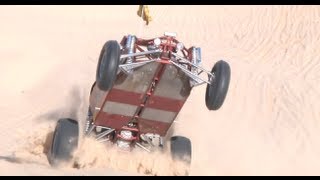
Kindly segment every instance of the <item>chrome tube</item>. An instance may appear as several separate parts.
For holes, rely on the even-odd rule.
[[[201,78],[199,75],[192,72],[185,68],[181,65],[170,60],[171,63],[182,70],[184,72],[195,81],[199,84],[205,82],[209,84],[210,84],[212,83],[208,81]]]
[[[134,47],[136,39],[136,37],[132,35],[128,35],[127,38],[125,48],[126,46],[127,54],[133,54],[134,52]],[[133,62],[133,57],[128,57],[126,61],[127,65],[128,64]]]
[[[90,135],[91,133],[94,129],[95,128],[97,127],[93,124],[92,125],[88,130],[88,131],[85,132],[86,135]]]
[[[128,52],[129,53],[133,53],[135,41],[136,40],[135,36],[129,35],[127,36],[126,45],[125,46]]]
[[[197,65],[201,64],[202,61],[201,56],[201,48],[199,47],[197,48],[196,49],[196,63]]]
[[[136,142],[136,145],[142,149],[150,153],[151,151],[147,148],[138,142]]]
[[[192,62],[193,64],[197,64],[197,51],[196,53],[197,49],[198,48],[193,47],[192,50]]]
[[[196,47],[192,47],[192,53],[191,51],[192,59],[191,57],[192,64],[197,64],[197,48]],[[191,70],[193,73],[197,73],[197,68],[193,66],[192,68],[191,66]]]
[[[120,56],[120,59],[131,57],[137,56],[141,56],[151,54],[158,53],[162,51],[158,49],[157,50],[153,50],[149,51],[140,52],[129,54],[124,54]]]
[[[132,72],[132,70],[138,67],[140,67],[146,64],[156,61],[157,60],[148,60],[146,61],[136,62],[128,64],[125,64],[119,65],[119,70],[120,70],[128,74],[128,73]]]
[[[215,76],[213,74],[200,66],[196,64],[194,64],[189,61],[183,57],[179,55],[176,53],[172,53],[173,56],[174,54],[174,56],[179,58],[180,59],[184,62],[189,64],[198,68],[204,72],[206,72],[208,75],[213,76]]]
[[[98,140],[99,140],[104,137],[108,135],[115,130],[113,129],[108,129],[110,130],[106,130],[105,132],[99,134],[97,138],[95,139]]]

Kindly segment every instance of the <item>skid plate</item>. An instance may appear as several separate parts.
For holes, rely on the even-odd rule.
[[[143,107],[138,120],[139,129],[141,133],[156,133],[161,135],[165,135],[167,131],[180,111],[189,95],[191,90],[189,79],[183,72],[173,65],[169,64],[163,64],[156,62],[152,62],[134,70],[132,74],[127,75],[123,74],[119,74],[113,88],[105,94],[96,87],[94,86],[90,104],[100,107],[100,111],[96,113],[94,120],[96,125],[107,126],[115,129],[119,129],[127,124],[134,116],[142,103],[143,103],[150,86],[155,77],[159,79],[152,94],[147,100]],[[163,70],[159,75],[157,72],[162,66]],[[102,104],[100,98],[102,98],[104,102]]]

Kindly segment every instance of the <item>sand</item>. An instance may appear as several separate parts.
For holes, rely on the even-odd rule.
[[[232,71],[231,81],[228,95],[222,108],[217,111],[208,111],[205,106],[205,85],[195,88],[180,114],[175,125],[174,134],[188,136],[193,142],[193,158],[189,175],[320,175],[320,126],[320,86],[318,82],[320,78],[320,6],[162,6],[150,5],[149,9],[153,19],[148,26],[135,14],[139,6],[134,6],[0,6],[0,82],[1,86],[0,105],[1,122],[0,127],[0,175],[143,175],[143,171],[137,167],[143,163],[152,175],[174,175],[174,168],[166,158],[159,156],[147,158],[140,154],[131,157],[128,167],[120,168],[118,163],[128,160],[109,149],[108,157],[95,164],[91,162],[102,150],[93,146],[84,150],[84,167],[79,169],[68,168],[54,169],[49,166],[46,156],[48,145],[46,141],[58,119],[62,117],[71,117],[81,120],[85,117],[90,87],[94,80],[97,61],[101,47],[108,40],[120,40],[124,35],[133,34],[145,38],[160,36],[166,31],[172,31],[178,34],[177,38],[189,47],[193,45],[202,47],[203,66],[209,70],[217,60],[224,59],[230,64]]]

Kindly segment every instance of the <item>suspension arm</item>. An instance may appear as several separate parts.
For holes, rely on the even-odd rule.
[[[201,70],[211,76],[214,77],[214,75],[210,72],[200,66],[197,65],[192,63],[183,57],[179,55],[176,53],[172,53],[172,55],[173,55],[177,58],[179,58],[182,62],[187,63]]]
[[[141,56],[146,55],[153,54],[161,52],[161,50],[157,49],[159,50],[154,50],[148,51],[140,52],[129,54],[125,54],[120,56],[120,59],[122,59],[130,57]]]

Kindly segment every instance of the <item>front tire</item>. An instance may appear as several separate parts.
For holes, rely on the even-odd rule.
[[[229,86],[230,80],[230,76],[231,72],[230,67],[228,63],[222,60],[219,60],[214,66],[211,71],[215,76],[215,78],[211,78],[210,82],[212,84],[208,84],[206,90],[206,95],[205,99],[206,105],[209,110],[218,110],[222,105],[223,104],[227,94]]]
[[[113,85],[116,78],[119,64],[120,60],[120,53],[121,55],[120,47],[117,41],[111,40],[105,43],[101,51],[98,63],[96,74],[96,82],[100,90],[107,91],[111,89]]]

